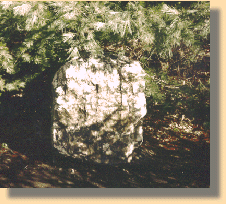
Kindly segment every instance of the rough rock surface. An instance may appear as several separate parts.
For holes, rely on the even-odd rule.
[[[123,162],[131,162],[133,149],[137,147],[143,142],[142,119],[146,113],[146,101],[144,92],[145,86],[145,79],[144,81],[145,72],[137,61],[128,62],[121,60],[108,58],[108,60],[98,59],[92,59],[85,60],[74,60],[59,69],[55,75],[53,81],[53,99],[52,122],[52,134],[53,146],[62,154],[76,158],[84,158],[99,163],[109,163],[111,164]]]

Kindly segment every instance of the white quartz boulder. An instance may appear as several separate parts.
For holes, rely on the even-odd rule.
[[[142,119],[146,113],[146,100],[144,92],[145,86],[145,79],[144,81],[145,72],[137,61],[128,62],[110,59],[107,61],[92,58],[88,60],[74,60],[59,69],[56,73],[52,82],[53,88],[52,130],[52,134],[53,146],[62,154],[76,158],[81,158],[93,161],[99,163],[107,163],[112,164],[124,162],[131,162],[133,149],[137,147],[143,142]]]

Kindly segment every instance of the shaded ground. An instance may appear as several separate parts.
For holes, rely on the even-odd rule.
[[[0,187],[7,188],[31,188],[35,187],[42,188],[46,187],[53,188],[152,188],[210,188],[210,155],[209,132],[204,131],[203,126],[194,125],[188,119],[174,115],[164,116],[158,109],[145,117],[144,122],[144,141],[141,147],[135,150],[131,164],[122,164],[114,166],[95,164],[64,157],[59,155],[56,163],[52,164],[52,155],[50,141],[41,139],[37,139],[37,135],[41,130],[33,125],[32,121],[26,120],[20,116],[14,121],[13,125],[5,120],[1,125],[1,143],[7,143],[8,147],[2,144],[0,151]],[[32,134],[36,135],[36,139],[32,138]]]

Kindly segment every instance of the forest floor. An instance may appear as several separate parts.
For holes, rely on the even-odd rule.
[[[193,124],[189,119],[184,116],[180,117],[177,114],[173,115],[163,115],[157,110],[145,116],[143,128],[144,132],[144,140],[141,146],[134,151],[133,156],[133,160],[128,164],[119,164],[115,166],[91,163],[64,157],[58,157],[58,161],[53,164],[50,149],[47,144],[34,144],[17,140],[15,144],[7,146],[2,143],[0,147],[0,187],[5,188],[210,188],[210,133],[201,126]],[[23,127],[18,123],[19,128],[15,126],[12,128],[25,129],[29,129],[29,126]]]

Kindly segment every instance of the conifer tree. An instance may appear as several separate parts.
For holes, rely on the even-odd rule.
[[[97,2],[55,1],[39,2],[35,1],[29,2],[19,2],[1,1],[0,7],[0,92],[18,90],[25,87],[27,83],[35,78],[43,72],[48,69],[52,71],[72,58],[88,56],[97,56],[107,52],[125,55],[131,59],[139,60],[150,75],[160,77],[162,77],[170,72],[169,66],[173,67],[176,60],[180,62],[180,66],[188,67],[188,63],[194,63],[203,58],[204,52],[204,45],[209,44],[210,26],[210,13],[209,2],[136,2],[131,1],[127,2],[113,2],[109,1]],[[166,63],[166,68],[164,72],[162,66],[154,69],[151,62]]]

